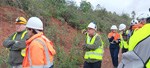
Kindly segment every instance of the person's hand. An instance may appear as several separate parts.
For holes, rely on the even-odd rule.
[[[113,38],[116,34],[115,32],[113,35]]]
[[[15,41],[15,43],[18,43],[20,41]]]

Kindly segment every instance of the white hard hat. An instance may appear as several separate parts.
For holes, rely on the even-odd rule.
[[[126,25],[124,24],[120,24],[119,26],[119,30],[122,30],[126,28]]]
[[[35,17],[31,17],[30,19],[29,17],[28,23],[27,21],[26,27],[35,29],[42,30],[43,30],[43,24],[41,20],[39,18]]]
[[[138,24],[138,21],[136,19],[132,19],[134,20],[131,20],[131,24],[129,25],[133,25]]]
[[[88,26],[88,28],[92,28],[96,30],[97,30],[97,26],[96,26],[95,22],[91,22]]]
[[[116,29],[117,31],[117,26],[116,25],[112,25],[111,28],[112,29]]]
[[[140,20],[148,19],[146,18],[149,17],[149,14],[143,13],[139,15],[137,19]]]

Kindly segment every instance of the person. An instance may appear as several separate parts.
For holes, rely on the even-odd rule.
[[[25,26],[26,26],[27,21],[26,20],[24,17],[18,17],[15,22],[16,31],[18,32],[16,32],[11,35],[10,35],[8,39],[4,40],[3,45],[4,47],[9,48],[9,57],[7,62],[10,64],[11,68],[21,68],[22,66],[23,59],[24,57],[23,56],[25,55],[24,48],[26,48],[26,43],[25,42],[29,37],[28,33]]]
[[[133,35],[134,31],[133,29],[132,31],[132,27],[137,24],[138,24],[138,21],[136,19],[132,19],[134,20],[131,20],[129,31],[130,30],[129,32],[131,37]],[[135,29],[135,31],[136,31],[136,30]]]
[[[129,51],[125,53],[124,52],[123,59],[119,65],[118,68],[150,68],[150,52],[149,54],[150,50],[150,46],[149,42],[150,38],[150,17],[148,17],[146,21],[148,22],[139,30],[134,33],[131,37],[129,41]]]
[[[57,54],[56,53],[54,49],[53,48],[53,44],[47,37],[43,35],[43,24],[41,20],[39,18],[35,17],[31,17],[28,21],[26,27],[28,31],[29,37],[30,38],[26,41],[25,41],[27,45],[26,49],[26,53],[24,54],[26,54],[23,61],[23,66],[21,67],[26,68],[53,68],[53,55]]]
[[[85,60],[83,68],[100,68],[101,66],[101,64],[103,56],[103,43],[101,38],[100,35],[99,36],[97,32],[96,34],[97,27],[95,23],[91,22],[88,26],[87,28],[88,28],[87,36],[85,42],[83,46],[83,51],[85,51],[85,55],[84,58]]]
[[[112,60],[112,61],[114,68],[117,68],[118,64],[118,56],[119,50],[120,46],[119,48],[120,39],[120,35],[121,34],[117,33],[117,29],[116,25],[112,25],[111,27],[111,31],[108,35],[108,39],[110,43],[110,46],[109,47]]]
[[[129,31],[127,29],[125,24],[120,24],[119,27],[120,32],[121,30],[120,37],[121,41],[120,45],[122,49],[122,53],[129,51],[128,50],[128,41],[130,37]]]
[[[132,29],[133,30],[136,32],[138,30],[143,27],[146,23],[146,18],[150,16],[149,15],[145,13],[143,13],[138,16],[138,21],[139,23],[133,26]]]

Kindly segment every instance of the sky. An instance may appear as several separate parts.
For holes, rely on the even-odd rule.
[[[123,13],[126,13],[130,15],[131,18],[131,12],[134,10],[136,13],[136,17],[143,13],[148,13],[150,15],[149,9],[150,7],[150,0],[86,0],[86,1],[91,3],[94,9],[95,9],[95,8],[97,5],[98,4],[102,5],[100,6],[107,9],[105,10],[112,12],[112,13],[115,12],[120,15]],[[81,0],[72,0],[70,1],[75,1],[78,6],[80,6],[80,4]]]

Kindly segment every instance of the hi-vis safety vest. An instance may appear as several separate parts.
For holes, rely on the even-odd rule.
[[[134,29],[133,34],[138,30],[141,28],[135,28],[135,31]]]
[[[25,55],[25,52],[26,48],[25,48],[21,50],[21,54],[24,58]],[[26,31],[24,31],[21,37],[22,40],[27,32],[27,29]],[[12,40],[15,40],[15,38],[17,34],[17,32],[16,32],[13,37]]]
[[[134,35],[130,37],[129,44],[129,49],[128,49],[129,51],[123,54],[123,58],[118,67],[119,68],[150,68],[150,52],[149,54],[150,50],[150,46],[149,42],[150,38],[150,23],[148,23],[144,25],[140,30],[136,31],[136,33],[132,34]]]
[[[97,49],[89,51],[86,51],[85,54],[84,58],[87,59],[93,59],[102,60],[103,56],[103,42],[101,38],[101,47],[100,45]],[[95,35],[91,40],[91,42],[89,42],[89,34],[87,32],[87,44],[91,44],[90,45],[94,44],[96,37],[100,35],[96,34]]]
[[[124,41],[124,40],[121,33],[120,32],[120,37],[121,41],[120,46],[121,48],[125,47],[123,48],[128,49],[128,45],[127,41]],[[127,29],[126,34],[128,34],[129,33]]]

